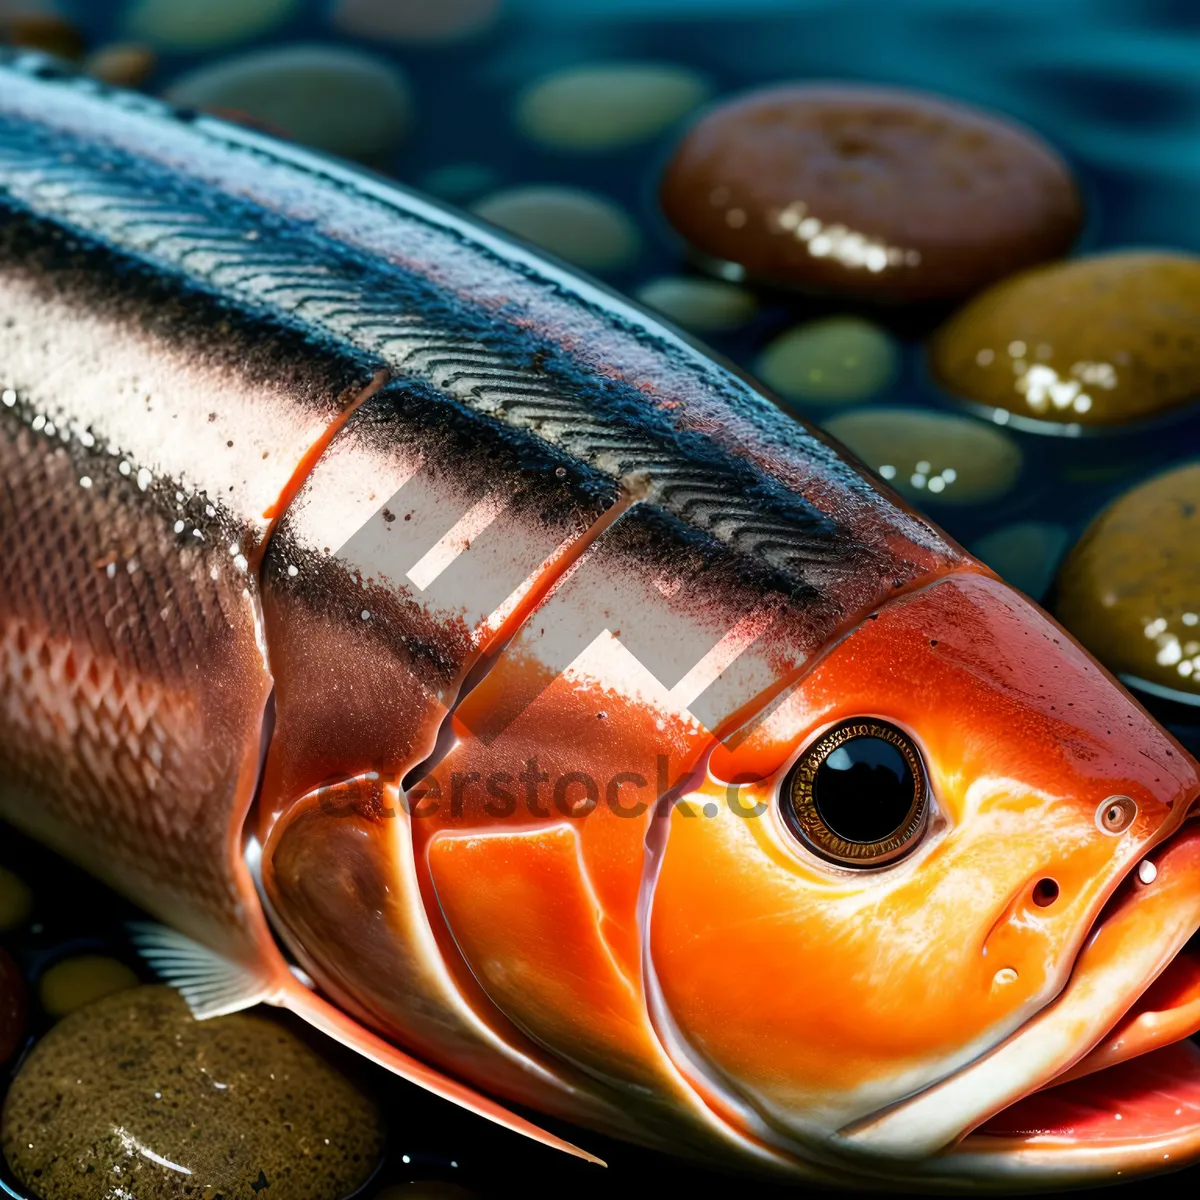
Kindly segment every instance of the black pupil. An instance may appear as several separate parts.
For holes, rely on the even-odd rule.
[[[902,827],[913,803],[916,783],[908,762],[900,750],[888,740],[873,736],[858,736],[849,739],[830,753],[817,769],[813,783],[813,798],[819,815],[833,833],[851,842],[874,843],[888,839]]]

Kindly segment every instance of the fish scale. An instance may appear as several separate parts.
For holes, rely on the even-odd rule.
[[[276,960],[240,851],[241,822],[258,787],[261,839],[312,790],[372,768],[398,780],[435,754],[468,685],[598,538],[617,571],[640,571],[646,554],[675,579],[701,569],[713,585],[651,591],[651,603],[700,623],[692,639],[699,657],[765,602],[802,632],[765,641],[751,666],[716,680],[721,723],[795,667],[858,609],[915,575],[953,563],[956,554],[901,509],[878,507],[922,542],[906,560],[840,526],[836,495],[870,495],[817,441],[798,432],[829,502],[820,507],[749,457],[671,422],[674,403],[586,365],[518,311],[499,311],[377,253],[331,238],[311,221],[245,194],[264,151],[227,142],[230,129],[196,123],[17,60],[0,95],[0,202],[7,214],[0,278],[9,308],[1,384],[21,398],[1,413],[9,456],[39,416],[68,432],[56,496],[78,530],[104,529],[96,508],[110,493],[142,517],[124,544],[55,551],[55,596],[94,593],[107,610],[103,634],[66,626],[110,686],[100,697],[54,685],[54,704],[79,707],[100,741],[45,728],[37,750],[6,755],[16,779],[2,805],[7,816],[93,868],[174,925],[251,969]],[[409,960],[402,999],[372,1006],[372,1022],[462,1074],[491,1046],[490,1086],[535,1104],[527,1073],[536,1059],[568,1108],[578,1109],[584,1089],[491,1006],[420,891],[429,881],[416,869],[408,936],[438,948],[445,966]],[[496,518],[449,554],[441,579],[416,588],[392,547],[416,478],[426,512],[448,514],[411,545],[425,553],[471,505],[501,495]],[[312,204],[340,197],[374,210],[376,201],[314,162],[277,159]],[[163,126],[201,149],[224,183],[155,156]],[[445,227],[461,248],[556,297],[561,286]],[[32,486],[10,500],[3,526],[20,525],[44,560],[50,525],[32,520]],[[396,226],[440,227],[415,203],[395,209]],[[199,747],[221,747],[218,764],[178,780]],[[260,782],[256,771],[268,688],[275,715]],[[141,695],[157,708],[153,749],[139,733]],[[27,611],[46,637],[62,636],[63,619]],[[861,596],[863,560],[887,583]],[[325,455],[303,467],[311,448],[336,429]],[[441,1004],[448,1012],[430,1032],[420,1016]],[[681,680],[691,664],[677,657],[660,669]],[[349,413],[374,373],[383,386]],[[693,601],[703,590],[717,607],[702,618]],[[729,381],[716,374],[711,399],[719,406]],[[35,589],[45,568],[20,558]],[[179,601],[192,597],[194,620],[178,620]],[[70,762],[91,763],[86,781],[72,776]],[[313,955],[294,947],[299,959],[323,975]],[[645,515],[621,533],[629,506]],[[470,594],[494,594],[481,613]],[[580,296],[577,312],[605,310]],[[78,820],[50,795],[80,806]],[[462,1012],[467,993],[482,1016]]]
[[[1098,978],[1113,996],[1088,1016],[1094,1042],[1194,928],[1194,842],[1175,838],[1198,786],[1194,766],[1060,631],[815,431],[785,415],[756,387],[619,297],[485,228],[383,180],[252,132],[74,77],[34,56],[0,60],[0,649],[0,814],[85,865],[173,928],[140,929],[137,942],[203,1017],[274,1002],[421,1087],[546,1144],[585,1154],[506,1106],[507,1102],[678,1152],[823,1184],[941,1183],[941,1171],[1057,1178],[1021,1146],[991,1154],[969,1131],[1088,1052],[1056,1034],[1055,996],[1070,1022]],[[835,866],[788,824],[795,766],[848,724],[901,740],[923,781],[918,843],[871,872]],[[1149,907],[1109,905],[1138,859],[1165,844]],[[1137,818],[1124,840],[1108,838],[1095,817],[1116,793]],[[1065,1174],[1094,1178],[1104,1162],[1086,1147]],[[931,1124],[925,1114],[941,1090],[963,1098]],[[1139,912],[1164,912],[1160,930],[1139,941]],[[1053,894],[1056,909],[1030,914],[1027,896]],[[1192,1154],[1200,1132],[1168,1130]]]
[[[381,356],[394,372],[430,381],[455,399],[545,436],[547,419],[559,427],[550,437],[573,455],[616,476],[642,471],[652,479],[655,501],[680,512],[690,492],[708,486],[714,502],[686,518],[723,538],[732,538],[802,578],[807,564],[836,568],[854,547],[829,511],[819,512],[739,456],[719,453],[710,440],[672,429],[664,416],[642,396],[594,375],[574,383],[549,370],[531,370],[512,356],[513,332],[505,323],[395,265],[371,261],[315,233],[307,223],[263,220],[261,212],[228,197],[214,211],[213,196],[179,173],[162,173],[153,161],[132,159],[123,149],[78,141],[76,132],[9,122],[8,139],[10,156],[5,190],[75,229],[118,241],[123,247],[256,305],[267,305],[287,318]],[[553,347],[539,344],[536,330],[523,329],[518,337],[523,359],[549,358]],[[244,166],[230,150],[225,171],[236,172]],[[159,197],[157,210],[144,196],[148,186]],[[445,313],[451,325],[427,314]]]

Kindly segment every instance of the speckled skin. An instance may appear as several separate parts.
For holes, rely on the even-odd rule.
[[[1198,783],[1194,763],[1059,630],[817,434],[782,414],[756,388],[626,302],[509,241],[386,183],[252,133],[19,61],[0,75],[0,284],[0,530],[10,552],[0,603],[7,629],[0,759],[12,781],[0,810],[248,970],[256,990],[437,1093],[561,1147],[483,1092],[639,1141],[822,1184],[987,1186],[1013,1172],[1031,1186],[1097,1176],[1108,1161],[1084,1141],[1048,1164],[1015,1136],[945,1158],[936,1153],[1085,1054],[1200,923],[1200,865],[1190,850],[1164,862],[1158,904],[1113,909],[1110,953],[1072,974],[1089,930],[1140,858],[1177,833]],[[772,803],[787,768],[828,722],[869,713],[897,723],[923,748],[940,816],[929,839],[892,871],[833,874],[784,832]],[[1114,791],[1134,798],[1140,817],[1123,840],[1103,836],[1094,813]],[[1048,870],[1065,898],[1049,916],[1031,918],[1025,900]],[[1172,1128],[1177,1162],[1200,1149],[1200,1128]],[[296,981],[271,932],[317,982],[319,994]],[[1020,967],[995,986],[986,944]],[[1144,1138],[1124,1157],[1132,1171],[1155,1168]],[[1013,1034],[1019,1069],[986,1061]],[[1065,1046],[1043,1028],[1080,1010]],[[736,808],[739,787],[756,797],[753,820]],[[944,1087],[963,1095],[922,1120]],[[261,869],[261,907],[241,850]]]

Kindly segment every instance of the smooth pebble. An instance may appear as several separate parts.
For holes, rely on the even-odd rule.
[[[25,1033],[27,1011],[24,982],[17,966],[6,952],[0,947],[0,1065],[13,1056],[21,1044]]]
[[[83,57],[86,47],[86,41],[80,29],[67,19],[48,11],[39,11],[28,6],[21,6],[10,12],[0,6],[0,41],[25,49],[38,50],[73,62]]]
[[[966,294],[1020,268],[1064,253],[1080,229],[1082,211],[1077,189],[1063,160],[1029,130],[965,105],[918,92],[872,86],[806,83],[765,88],[723,103],[701,118],[685,136],[666,168],[659,191],[664,211],[675,228],[714,268],[728,272],[730,264],[751,277],[802,288],[897,301],[942,299]]]
[[[85,955],[65,959],[48,968],[39,980],[38,991],[42,1006],[49,1015],[60,1018],[113,993],[137,986],[138,978],[128,966],[116,959],[98,955]]]
[[[609,271],[628,266],[638,254],[640,238],[632,219],[616,204],[593,192],[558,185],[531,185],[498,192],[472,206],[476,215],[586,270]]]
[[[240,1014],[196,1022],[177,993],[165,987],[143,987],[108,997],[62,1020],[33,1048],[11,1086],[0,1121],[0,1142],[14,1176],[43,1200],[108,1200],[119,1177],[122,1194],[145,1200],[179,1200],[181,1171],[189,1172],[188,1186],[196,1196],[252,1197],[256,1194],[298,1200],[340,1200],[365,1184],[383,1153],[384,1131],[379,1111],[351,1083],[279,1023],[258,1015]]]
[[[1195,398],[1200,391],[1200,258],[1178,253],[1118,251],[1035,268],[998,283],[966,305],[936,333],[929,346],[932,372],[945,387],[966,399],[1040,421],[1089,425],[1118,425],[1149,417]]]
[[[18,876],[4,867],[0,867],[0,934],[11,932],[25,924],[31,914],[33,906],[33,893],[27,884]]]
[[[820,403],[842,403],[866,399],[884,389],[894,379],[898,364],[898,352],[892,339],[885,331],[868,321],[857,317],[835,316],[794,327],[773,340],[759,358],[755,372],[768,386],[787,399]]]
[[[1200,464],[1191,463],[1154,477],[1118,498],[1094,520],[1060,567],[1055,592],[1055,613],[1065,626],[1112,671],[1200,699],[1200,502]]]
[[[998,498],[1011,489],[1021,471],[1022,454],[1014,440],[1002,431],[967,417],[903,408],[869,408],[840,414],[823,423],[824,430],[840,441],[891,486],[914,503],[973,504]]]
[[[135,0],[125,16],[124,31],[131,39],[148,42],[159,48],[180,51],[201,51],[229,45],[261,35],[279,26],[296,12],[300,0]]]
[[[1007,582],[1036,601],[1041,600],[1053,579],[1060,559],[1070,540],[1069,532],[1062,526],[1040,521],[1026,521],[1004,526],[976,540],[971,547],[973,553]]]
[[[448,42],[476,34],[490,26],[499,14],[500,0],[335,0],[330,17],[334,27],[347,34],[368,39],[399,42]]]
[[[669,127],[706,99],[712,88],[705,77],[686,67],[669,64],[631,62],[587,65],[563,69],[533,83],[518,99],[515,116],[518,127],[529,139],[552,148],[576,151],[605,151],[645,141]]]
[[[701,333],[729,331],[740,327],[753,318],[758,307],[755,295],[736,285],[718,280],[680,276],[667,276],[651,280],[637,290],[636,297],[641,303],[655,310],[683,328]]]
[[[200,67],[177,80],[167,91],[169,101],[191,108],[235,110],[255,120],[283,130],[298,141],[345,157],[374,161],[389,155],[405,138],[412,121],[412,99],[406,77],[388,61],[357,50],[304,43],[249,53]]]
[[[156,54],[150,47],[139,43],[113,43],[99,48],[85,59],[83,66],[85,73],[104,82],[117,86],[132,88],[138,87],[149,78],[156,66]]]

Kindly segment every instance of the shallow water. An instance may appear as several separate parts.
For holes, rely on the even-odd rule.
[[[411,84],[415,111],[411,133],[384,165],[398,180],[418,186],[432,178],[467,199],[501,188],[554,183],[590,189],[622,205],[641,229],[641,253],[604,278],[629,294],[653,278],[684,269],[683,251],[656,207],[654,188],[675,131],[602,153],[577,154],[534,145],[515,128],[512,109],[523,87],[544,73],[572,64],[623,59],[658,60],[693,67],[709,79],[715,97],[776,80],[825,78],[901,84],[947,94],[1020,119],[1041,133],[1069,160],[1083,186],[1089,213],[1079,249],[1143,245],[1200,252],[1200,138],[1200,6],[1189,0],[1020,0],[969,4],[959,0],[507,0],[494,26],[460,42],[372,47],[403,66]],[[603,1196],[711,1186],[711,1176],[587,1134],[580,1139],[612,1164],[605,1173],[539,1149],[375,1071],[359,1072],[384,1103],[392,1131],[388,1161],[367,1196],[391,1182],[420,1178],[452,1179],[482,1194],[506,1192]],[[922,507],[967,546],[1014,522],[1048,522],[1066,529],[1072,542],[1105,503],[1152,473],[1200,454],[1200,411],[1193,407],[1151,428],[1114,436],[1056,438],[1010,428],[1025,454],[1022,475],[1003,496],[976,506],[950,506],[929,494]],[[40,848],[6,830],[0,842],[0,864],[17,870],[35,889],[34,923],[4,941],[31,980],[52,963],[75,953],[112,953],[147,978],[121,933],[122,921],[137,915],[131,907]],[[892,383],[872,402],[962,413],[962,408],[930,381],[922,363],[921,338],[943,314],[931,309],[873,316],[900,337],[900,365]],[[766,293],[753,318],[735,331],[706,334],[712,348],[749,370],[773,336],[805,317],[853,312],[855,306]],[[145,89],[158,92],[198,62],[286,41],[327,40],[368,45],[331,32],[325,0],[304,0],[289,19],[268,33],[204,53],[165,51]],[[61,4],[97,46],[119,35],[124,5],[104,0]],[[1152,699],[1146,702],[1193,751],[1200,751],[1200,711]],[[833,409],[799,406],[803,414],[822,421]],[[34,1004],[34,1036],[49,1026]],[[22,1195],[0,1175],[0,1192]],[[750,1193],[743,1182],[718,1183]]]

